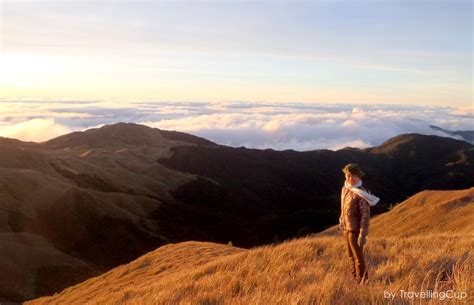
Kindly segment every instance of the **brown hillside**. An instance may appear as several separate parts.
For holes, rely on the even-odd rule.
[[[421,192],[411,197],[403,203],[396,206],[389,212],[378,216],[373,219],[371,233],[372,235],[381,237],[388,233],[392,236],[400,236],[415,235],[427,233],[469,233],[474,232],[474,187],[466,190],[446,191],[435,191],[429,190]]]
[[[348,162],[359,162],[367,174],[364,185],[381,197],[381,202],[372,212],[376,214],[385,211],[391,203],[400,202],[423,189],[465,189],[473,186],[474,146],[466,142],[440,137],[409,134],[399,136],[373,149],[318,150],[305,152],[264,150],[228,147],[185,133],[166,131],[137,124],[118,123],[58,137],[42,143],[26,142],[0,137],[0,248],[0,271],[4,270],[0,290],[0,303],[19,302],[58,292],[69,286],[133,260],[163,245],[191,240],[226,243],[230,240],[238,247],[249,248],[305,235],[309,232],[320,232],[336,223],[339,215],[339,194],[343,181],[341,169]],[[52,255],[39,255],[44,250]]]
[[[452,289],[460,299],[415,300],[417,304],[470,304],[474,301],[473,264],[474,234],[462,226],[465,220],[472,219],[473,196],[474,188],[458,191],[426,191],[413,196],[388,213],[375,218],[366,251],[371,282],[363,286],[356,285],[349,274],[345,250],[340,236],[319,235],[286,241],[277,245],[268,245],[246,250],[219,244],[195,242],[188,242],[164,246],[139,258],[133,262],[114,269],[105,274],[69,288],[56,295],[35,300],[26,304],[227,304],[412,304],[413,300],[400,297],[400,290],[411,291],[422,291],[431,290],[439,293]],[[416,212],[437,210],[426,214],[432,217],[429,225],[421,223]],[[398,297],[390,303],[384,297],[384,291],[398,292]],[[457,218],[462,219],[449,225],[444,224],[443,215],[453,220]],[[393,231],[401,223],[405,224],[399,231]],[[393,222],[393,227],[386,225]]]
[[[428,233],[467,233],[474,232],[474,192],[474,187],[464,190],[454,190],[438,191],[428,190],[418,193],[401,203],[397,205],[389,212],[373,217],[370,224],[370,237],[382,237],[388,234],[391,236],[405,236],[418,235]],[[333,227],[318,234],[320,235],[331,236],[338,234],[338,226]]]

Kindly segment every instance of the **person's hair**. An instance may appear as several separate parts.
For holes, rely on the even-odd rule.
[[[346,165],[345,166],[342,170],[342,171],[344,174],[349,173],[359,176],[361,179],[365,174],[360,168],[358,164],[354,163],[350,163]]]

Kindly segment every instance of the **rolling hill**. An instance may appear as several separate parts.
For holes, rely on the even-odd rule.
[[[453,131],[444,129],[440,127],[434,125],[430,125],[430,128],[434,130],[442,132],[447,135],[449,136],[461,138],[461,139],[466,141],[472,144],[474,144],[474,131],[472,130],[459,130]]]
[[[277,245],[265,245],[248,250],[221,244],[191,241],[163,246],[128,264],[122,265],[104,274],[69,288],[54,296],[40,298],[26,304],[134,304],[174,304],[181,303],[204,304],[304,304],[388,304],[383,291],[398,293],[390,304],[418,304],[420,300],[402,296],[400,291],[420,291],[445,292],[452,289],[456,298],[421,300],[421,304],[472,304],[474,288],[473,275],[474,225],[472,221],[474,214],[474,188],[456,191],[423,191],[409,198],[387,213],[377,216],[371,220],[369,239],[366,249],[370,282],[363,286],[356,285],[347,269],[345,253],[340,233],[333,228],[312,236],[284,241]]]
[[[118,123],[58,137],[42,143],[26,142],[0,137],[0,268],[6,276],[0,277],[0,302],[18,302],[53,293],[126,263],[160,246],[189,240],[222,243],[232,242],[236,247],[245,248],[263,245],[324,230],[337,222],[339,211],[339,193],[344,179],[340,169],[348,162],[359,162],[368,175],[363,184],[383,199],[373,214],[387,211],[389,207],[424,189],[465,189],[473,186],[474,146],[466,142],[449,138],[411,134],[397,136],[378,146],[364,149],[346,148],[335,151],[319,150],[305,152],[264,150],[226,147],[189,134],[152,128],[136,124]]]

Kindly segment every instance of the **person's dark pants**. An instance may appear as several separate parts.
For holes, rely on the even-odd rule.
[[[352,274],[358,282],[363,282],[367,281],[368,274],[367,273],[365,261],[363,254],[363,245],[362,247],[358,245],[358,241],[359,231],[352,231],[344,230],[343,234],[349,259]]]

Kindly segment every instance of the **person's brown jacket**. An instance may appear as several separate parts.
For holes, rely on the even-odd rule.
[[[370,209],[369,203],[364,199],[358,195],[354,193],[344,186],[341,191],[341,215],[339,219],[341,228],[344,230],[355,231],[359,232],[360,235],[366,237],[369,231]],[[366,191],[368,191],[361,185],[360,188]]]

